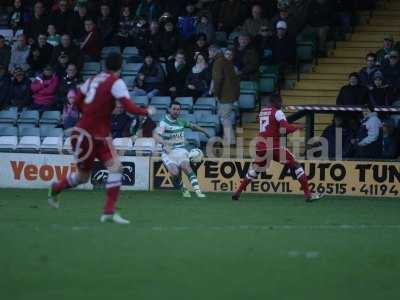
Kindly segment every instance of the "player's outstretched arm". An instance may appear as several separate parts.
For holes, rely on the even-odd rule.
[[[169,152],[169,145],[162,137],[159,132],[160,132],[160,127],[157,127],[153,132],[153,137],[156,142],[162,145],[167,152]]]
[[[207,131],[203,128],[196,124],[192,123],[191,122],[190,127],[191,129],[195,131],[201,132],[205,135],[206,135],[207,138],[211,138],[210,137]]]

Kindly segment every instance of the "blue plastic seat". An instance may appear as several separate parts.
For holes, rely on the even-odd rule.
[[[138,105],[142,107],[147,107],[149,104],[149,100],[147,96],[133,96],[132,92],[130,95],[130,96],[132,100],[133,101]]]
[[[199,98],[198,98],[194,106],[194,110],[210,110],[214,112],[216,111],[217,106],[217,102],[215,98],[213,97],[201,97]]]
[[[184,110],[192,110],[193,108],[193,98],[191,97],[178,97],[174,99],[181,104],[181,109]]]
[[[25,123],[37,124],[39,120],[39,111],[35,110],[28,110],[22,112],[18,120],[18,124]]]
[[[170,105],[171,101],[171,97],[167,96],[153,96],[150,102],[151,106],[152,105],[159,109],[168,109]]]
[[[61,115],[60,111],[44,111],[40,119],[40,124],[55,124],[55,125],[59,124],[61,119]]]
[[[18,114],[16,110],[4,110],[0,111],[0,123],[15,124],[17,120],[18,116]]]
[[[239,98],[239,106],[241,109],[250,110],[255,108],[256,104],[256,100],[254,95],[252,94],[241,94]]]
[[[132,75],[136,76],[141,68],[143,64],[141,63],[127,63],[123,64],[121,72],[122,76],[132,76]]]
[[[98,62],[85,62],[83,68],[81,72],[82,75],[93,75],[98,74],[101,70],[101,64]]]
[[[111,53],[121,53],[120,48],[121,47],[111,46],[109,47],[104,47],[101,52],[101,58],[104,59]]]
[[[190,129],[185,129],[185,133],[184,131],[186,141],[190,144],[195,145],[193,146],[199,147],[201,142],[200,135],[198,132],[195,132]]]

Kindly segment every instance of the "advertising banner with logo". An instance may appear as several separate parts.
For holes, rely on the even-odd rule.
[[[344,161],[308,161],[303,164],[310,181],[310,187],[313,192],[325,193],[329,195],[364,196],[395,197],[400,196],[400,162],[366,162]],[[200,186],[204,192],[231,192],[235,190],[251,165],[251,160],[209,159],[193,166],[197,174]],[[273,162],[267,171],[259,175],[258,179],[251,183],[247,188],[247,192],[262,193],[302,194],[299,184],[291,172],[281,164]],[[161,189],[173,189],[172,181],[165,167],[161,161],[155,159],[152,163],[152,178],[151,187],[156,190]],[[191,187],[187,179],[183,174],[183,180],[186,187]]]
[[[76,172],[77,168],[72,156],[68,155],[48,154],[2,153],[0,163],[0,188],[47,188],[51,182],[59,180],[71,172]],[[123,168],[123,190],[149,190],[149,166],[150,162],[148,157],[121,157]],[[96,185],[102,185],[107,178],[109,172],[96,161],[90,182],[79,187],[81,189],[91,189]]]

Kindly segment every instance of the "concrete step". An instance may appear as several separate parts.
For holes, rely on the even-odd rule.
[[[327,58],[321,58],[319,62],[321,64],[363,64],[365,60],[364,61],[364,57],[356,58],[351,57],[351,58],[334,57],[331,57]]]
[[[328,97],[327,96],[321,97],[305,97],[287,96],[283,96],[283,103],[286,105],[328,105],[335,104],[336,102],[336,96]]]
[[[360,61],[360,63],[364,63],[364,59],[367,54],[373,52],[371,53],[375,53],[379,48],[337,48],[331,52],[334,57],[339,58],[348,58],[356,59]]]
[[[384,16],[374,16],[370,21],[369,25],[373,25],[375,26],[379,25],[384,26],[400,26],[400,18],[388,18]]]
[[[367,42],[376,42],[383,41],[385,35],[382,31],[382,33],[370,32],[366,33],[362,33],[358,32],[359,33],[354,33],[351,38],[351,41],[356,42],[360,41]],[[398,33],[396,34],[393,35],[393,36],[395,40],[400,40],[400,34]]]
[[[348,74],[352,72],[357,72],[361,69],[363,65],[361,64],[351,64],[341,65],[325,64],[321,64],[314,67],[314,71],[316,72],[330,74]]]
[[[379,32],[396,34],[399,30],[399,25],[389,25],[384,24],[380,25],[367,25],[359,26],[355,28],[355,32]]]
[[[347,76],[344,74],[333,74],[315,73],[310,73],[306,74],[302,74],[301,76],[301,79],[305,79],[322,80],[330,80],[328,81],[337,80],[347,80]]]
[[[296,89],[294,90],[285,90],[281,91],[281,94],[283,97],[288,96],[307,97],[317,97],[330,96],[334,96],[336,97],[338,92],[336,91],[322,90],[315,89],[313,90],[306,90]]]
[[[348,48],[362,48],[360,49],[371,48],[369,49],[381,48],[383,43],[383,37],[382,40],[378,41],[341,41],[337,42],[337,49]]]

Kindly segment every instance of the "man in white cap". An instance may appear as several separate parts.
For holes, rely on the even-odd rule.
[[[276,25],[276,33],[273,37],[272,44],[272,59],[273,63],[279,65],[282,73],[284,72],[287,66],[295,63],[296,52],[296,48],[295,41],[292,37],[288,35],[287,30],[287,23],[284,21],[279,21]]]

